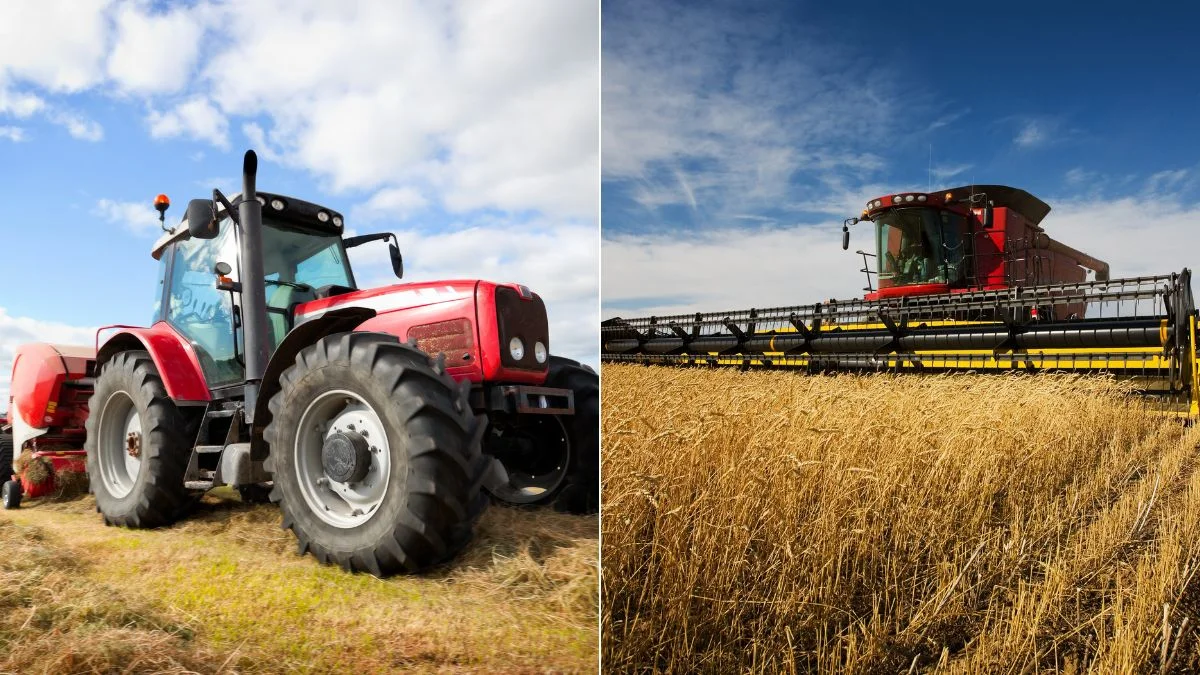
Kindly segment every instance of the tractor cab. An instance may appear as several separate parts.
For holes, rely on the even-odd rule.
[[[218,211],[215,237],[208,239],[189,236],[187,221],[168,233],[155,245],[152,255],[160,261],[158,294],[153,321],[165,320],[192,343],[209,386],[214,389],[239,384],[244,380],[244,341],[240,293],[232,292],[240,288],[244,272],[240,262],[238,231],[226,211]],[[262,221],[262,262],[267,318],[267,336],[271,353],[296,325],[296,309],[304,303],[357,290],[346,248],[393,235],[385,234],[343,239],[342,215],[320,206],[289,197],[258,192],[259,201],[264,205]],[[240,195],[230,200],[235,209],[241,201]]]

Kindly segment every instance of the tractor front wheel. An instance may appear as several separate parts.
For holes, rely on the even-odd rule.
[[[479,488],[488,463],[480,451],[481,424],[473,414],[465,391],[423,352],[386,334],[354,332],[327,336],[301,352],[280,378],[280,390],[268,403],[273,417],[263,433],[271,452],[266,466],[273,475],[272,501],[280,502],[284,526],[295,533],[300,553],[308,552],[324,563],[336,563],[349,571],[368,571],[377,576],[418,572],[453,556],[470,541],[473,525],[487,503]]]
[[[90,488],[106,524],[138,528],[150,528],[173,523],[193,501],[183,482],[190,453],[187,421],[167,394],[162,380],[147,351],[126,351],[116,355],[102,367],[89,402],[85,445]]]

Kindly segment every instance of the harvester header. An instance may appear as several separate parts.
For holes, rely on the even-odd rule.
[[[931,192],[900,192],[870,200],[860,216],[844,221],[842,249],[849,249],[850,227],[865,222],[874,224],[874,250],[860,250],[867,279],[863,299],[730,312],[610,319],[602,323],[602,361],[671,365],[721,365],[745,368],[794,368],[809,372],[852,371],[931,372],[1073,371],[1110,373],[1137,382],[1138,388],[1174,413],[1194,418],[1199,412],[1195,331],[1196,312],[1188,270],[1169,275],[1110,279],[1109,264],[1051,238],[1040,225],[1051,207],[1024,190],[998,185],[972,185]]]

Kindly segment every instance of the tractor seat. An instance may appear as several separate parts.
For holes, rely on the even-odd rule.
[[[294,325],[294,310],[298,304],[315,299],[313,293],[288,286],[276,286],[270,294],[267,305],[269,328],[273,348],[277,347]]]

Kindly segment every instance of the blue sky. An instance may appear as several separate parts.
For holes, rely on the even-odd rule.
[[[178,224],[188,199],[208,196],[213,187],[237,193],[242,153],[252,147],[260,156],[259,188],[321,202],[347,215],[347,228],[357,233],[386,230],[399,234],[409,279],[479,278],[526,283],[545,298],[551,318],[552,351],[594,363],[598,298],[598,14],[589,0],[468,0],[461,3],[284,1],[17,0],[0,4],[0,199],[6,206],[0,225],[0,394],[5,394],[13,349],[23,341],[87,342],[99,324],[148,322],[157,268],[149,249],[160,232],[151,201],[160,192],[171,196],[168,225]],[[393,283],[382,245],[352,252],[360,285]]]
[[[1194,71],[1200,57],[1193,33],[1200,11],[1194,4],[1165,7],[1108,3],[1009,2],[1001,9],[972,9],[962,3],[648,2],[608,0],[603,12],[603,315],[712,309],[745,305],[790,304],[859,293],[861,265],[840,251],[840,223],[873,196],[906,189],[949,187],[971,182],[1008,184],[1028,189],[1055,207],[1045,224],[1052,236],[1108,259],[1115,274],[1163,273],[1198,264],[1195,203],[1200,194],[1200,79]],[[857,247],[866,244],[866,230],[854,232]]]

